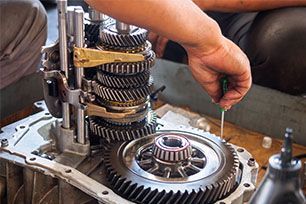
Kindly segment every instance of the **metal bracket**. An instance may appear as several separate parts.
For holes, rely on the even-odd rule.
[[[84,48],[74,47],[74,66],[77,68],[85,68],[98,66],[103,64],[119,62],[137,62],[145,60],[144,56],[141,54],[134,54],[119,52],[106,51],[87,48]]]
[[[80,102],[80,97],[82,94],[82,90],[80,89],[76,89],[72,90],[69,88],[67,78],[58,70],[54,70],[48,71],[42,70],[43,74],[43,78],[46,79],[53,78],[57,79],[59,90],[59,94],[62,102],[66,102],[78,108],[82,108],[83,106]]]

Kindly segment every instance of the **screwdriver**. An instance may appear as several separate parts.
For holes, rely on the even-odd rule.
[[[228,88],[228,82],[227,77],[222,77],[220,80],[221,87],[222,89],[221,88],[222,92],[222,96],[225,96],[223,95],[227,92]],[[225,112],[226,110],[222,108],[220,108],[221,110],[221,128],[220,137],[223,138],[224,124],[224,118]]]

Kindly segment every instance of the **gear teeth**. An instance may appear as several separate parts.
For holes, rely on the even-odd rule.
[[[142,137],[146,136],[147,135],[155,133],[157,124],[156,118],[156,114],[151,110],[150,110],[147,115],[146,119],[147,120],[140,123],[134,124],[136,125],[131,124],[131,126],[119,126],[111,124],[107,122],[102,119],[93,118],[89,118],[89,127],[92,132],[110,142],[111,141],[128,141]]]
[[[99,29],[100,25],[98,24],[85,24],[85,33],[86,43],[87,43],[89,47],[94,46],[95,42],[98,42],[99,40]]]
[[[130,185],[131,183],[131,181],[126,181],[118,188],[118,192],[124,194]]]
[[[131,88],[137,88],[141,86],[150,86],[149,83],[152,83],[152,78],[150,81],[150,73],[149,71],[145,71],[145,72],[133,75],[129,75],[125,76],[126,75],[120,76],[116,75],[116,76],[105,73],[101,71],[98,71],[97,74],[97,78],[100,83],[104,86],[112,88],[126,89]]]
[[[129,186],[123,194],[125,197],[129,197],[136,188],[137,186],[137,184],[133,184]]]
[[[100,29],[100,38],[101,42],[102,42],[109,45],[119,47],[136,47],[140,45],[145,43],[147,38],[147,32],[145,29],[139,28],[135,28],[129,33],[125,34],[117,33],[116,30],[116,25],[115,23],[111,23],[101,28]]]
[[[136,187],[131,193],[128,198],[129,199],[133,201],[135,201],[135,197],[145,188],[142,186],[138,187]]]
[[[146,60],[139,62],[129,62],[131,63],[122,62],[112,63],[100,65],[98,68],[106,72],[112,73],[115,74],[132,74],[141,73],[148,70],[155,65],[155,59],[156,57],[154,52],[153,51],[149,51],[149,56]]]
[[[100,50],[115,51],[129,53],[142,53],[146,51],[147,50],[151,50],[151,43],[148,41],[146,41],[146,43],[141,45],[138,47],[119,47],[113,46],[106,44],[103,43],[96,45],[96,48]]]
[[[135,101],[121,102],[111,101],[107,101],[100,98],[97,99],[97,102],[103,106],[108,106],[125,107],[130,107],[139,105],[145,103],[148,99],[148,97]]]
[[[151,93],[150,86],[145,86],[133,89],[115,89],[106,87],[101,85],[97,82],[96,82],[92,84],[94,93],[104,100],[121,102],[130,101],[136,101],[147,97]]]

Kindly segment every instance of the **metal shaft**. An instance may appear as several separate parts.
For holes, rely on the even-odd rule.
[[[119,33],[129,33],[130,31],[130,25],[119,21],[117,19],[116,24],[116,28]]]
[[[67,0],[57,0],[58,17],[59,33],[59,39],[60,63],[61,69],[65,74],[65,75],[68,80],[68,72],[67,43],[66,21],[67,4]],[[67,129],[70,128],[70,114],[69,103],[64,102],[62,105],[62,111],[63,119],[62,126]]]
[[[221,112],[221,128],[220,137],[223,138],[224,126],[224,116],[225,112],[223,109]]]
[[[73,36],[74,34],[74,9],[75,11],[74,7],[70,6],[67,9],[67,16],[68,20],[67,27],[67,31],[68,35]]]
[[[283,145],[281,151],[281,164],[283,167],[288,166],[291,164],[292,156],[292,133],[293,133],[292,129],[288,128],[286,128],[286,131]]]
[[[96,22],[100,22],[105,20],[106,17],[107,19],[107,16],[100,12],[96,10],[95,10],[89,6],[88,9],[89,16],[91,21]]]
[[[74,30],[75,34],[74,35],[75,43],[76,47],[83,47],[84,45],[84,14],[83,10],[79,9],[75,10],[74,26]],[[82,144],[85,144],[86,140],[85,139],[85,114],[83,109],[79,108],[77,108],[77,141]],[[76,68],[76,88],[82,89],[82,79],[84,75],[84,69],[82,68]]]

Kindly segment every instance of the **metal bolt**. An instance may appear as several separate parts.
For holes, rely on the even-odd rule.
[[[7,139],[1,139],[1,147],[6,147],[10,144],[9,143]]]
[[[255,165],[255,159],[253,158],[251,158],[249,159],[247,164],[252,167],[253,166]]]

